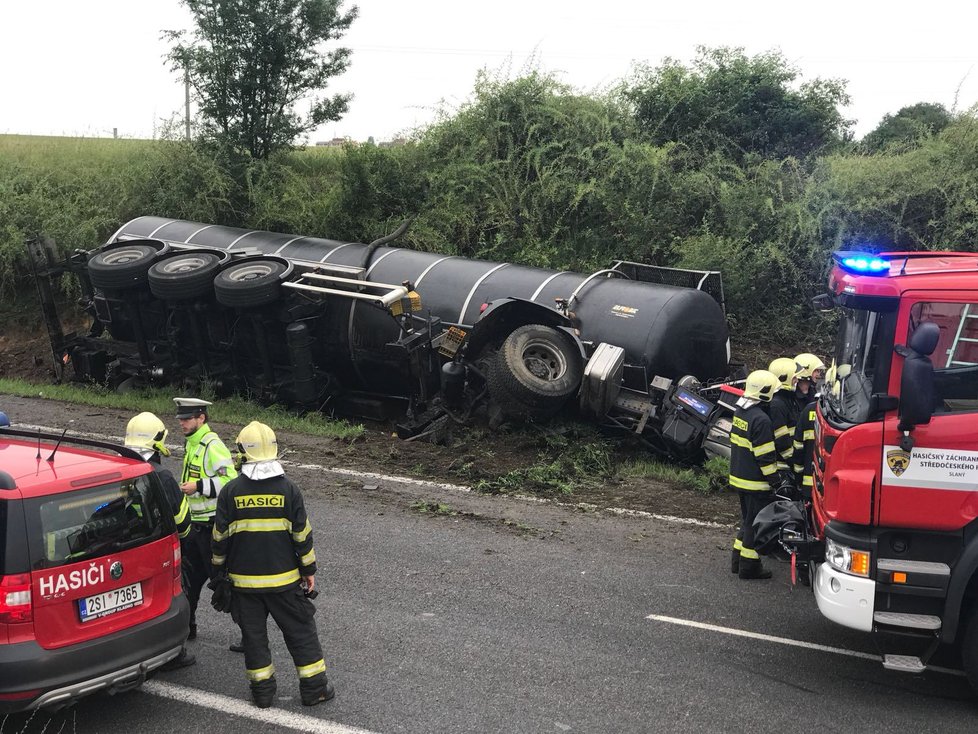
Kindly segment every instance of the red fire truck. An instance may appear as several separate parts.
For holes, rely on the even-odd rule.
[[[836,252],[827,294],[816,298],[816,306],[838,313],[839,325],[834,357],[817,409],[812,513],[818,560],[812,581],[820,613],[840,624],[874,634],[888,669],[922,672],[939,648],[952,648],[959,653],[972,686],[978,691],[978,315],[978,254],[948,252],[886,253],[882,255]]]

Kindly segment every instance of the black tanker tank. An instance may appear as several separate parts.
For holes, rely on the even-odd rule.
[[[362,268],[367,282],[398,284],[410,280],[422,298],[424,309],[449,324],[469,328],[478,320],[484,304],[500,298],[518,298],[555,308],[555,298],[570,301],[569,308],[579,322],[581,340],[594,343],[607,342],[623,348],[627,362],[644,366],[649,374],[675,378],[688,374],[703,380],[725,377],[729,359],[728,332],[722,308],[713,297],[700,290],[599,275],[587,275],[417,251],[400,248],[235,228],[147,216],[129,221],[110,238],[109,242],[146,238],[164,241],[173,246],[195,246],[225,250],[247,250],[299,262]],[[384,313],[352,300],[337,323],[344,325],[336,336],[346,345],[355,363],[357,347],[378,347],[396,337],[396,328]]]

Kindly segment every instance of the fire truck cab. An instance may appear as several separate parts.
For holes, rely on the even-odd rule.
[[[958,650],[972,686],[978,691],[978,320],[978,254],[950,252],[890,253],[878,254],[836,252],[827,294],[816,298],[816,306],[838,313],[839,325],[834,355],[817,408],[812,516],[815,534],[824,544],[824,561],[815,567],[813,586],[820,613],[839,624],[874,634],[886,668],[921,673],[937,649],[950,645]]]

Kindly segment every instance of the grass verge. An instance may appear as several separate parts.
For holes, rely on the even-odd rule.
[[[619,474],[622,478],[648,478],[684,487],[689,487],[705,493],[726,491],[728,487],[729,463],[725,458],[712,457],[699,467],[686,467],[657,460],[652,458],[635,459],[621,466]]]
[[[118,393],[96,385],[54,384],[37,384],[18,379],[0,378],[0,393],[23,397],[51,399],[80,404],[138,412],[149,411],[161,416],[169,416],[174,410],[173,391],[160,389],[149,389]],[[277,406],[266,407],[239,397],[219,398],[213,417],[223,423],[244,425],[256,419],[275,429],[327,437],[340,440],[351,441],[361,438],[365,432],[362,425],[327,418],[319,413],[296,414]],[[10,416],[13,422],[18,422],[18,416]]]

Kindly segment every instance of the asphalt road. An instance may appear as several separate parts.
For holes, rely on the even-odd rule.
[[[292,469],[289,474],[304,488],[320,561],[318,622],[337,699],[309,710],[299,705],[296,678],[280,635],[272,634],[280,698],[266,713],[250,707],[242,657],[226,650],[236,633],[229,617],[202,606],[196,666],[157,677],[140,690],[112,696],[95,696],[62,713],[8,717],[0,732],[213,732],[217,731],[402,732],[609,732],[975,731],[978,712],[963,676],[932,671],[918,677],[886,671],[873,659],[869,638],[821,619],[808,589],[787,584],[787,566],[775,563],[771,581],[743,582],[728,572],[729,530],[583,511],[541,503],[385,482],[371,489],[316,469]],[[734,629],[783,639],[762,639],[731,634]],[[420,512],[421,502],[443,504],[439,512]],[[836,648],[801,647],[791,641]]]

